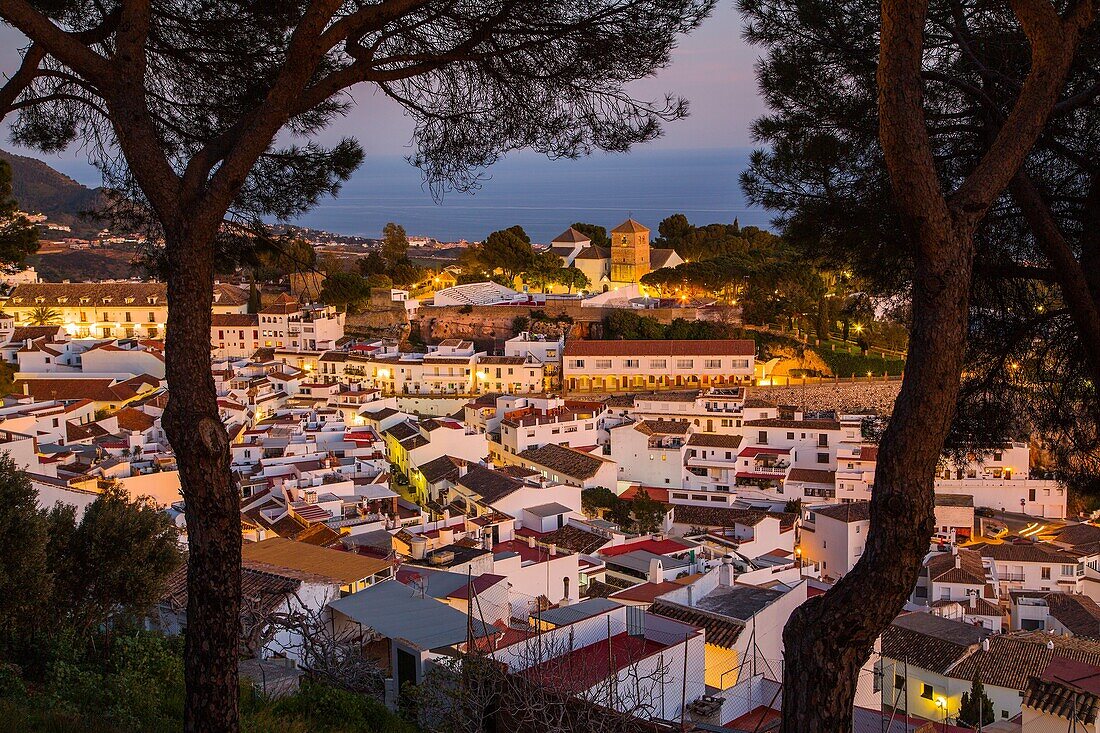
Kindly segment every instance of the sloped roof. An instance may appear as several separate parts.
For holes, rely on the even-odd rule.
[[[495,636],[500,630],[477,619],[471,619],[464,613],[430,596],[424,597],[418,591],[395,580],[386,580],[355,593],[330,602],[330,607],[387,638],[406,640],[423,649],[432,649],[461,643],[467,640],[471,625],[475,637]]]
[[[745,627],[739,621],[717,614],[704,611],[696,608],[692,608],[658,599],[650,607],[649,612],[678,621],[702,628],[705,632],[705,643],[724,648],[732,648]]]
[[[629,218],[622,223],[611,230],[611,233],[645,233],[650,231],[649,229],[632,218]]]
[[[337,581],[342,584],[350,584],[384,571],[391,567],[388,561],[316,546],[279,537],[255,543],[245,543],[242,548],[242,555],[245,560],[262,562],[291,571],[299,571]]]
[[[991,635],[988,630],[966,623],[947,619],[928,613],[909,613],[898,617],[882,634],[882,655],[897,660],[907,660],[909,664],[944,675],[961,659],[977,647],[983,639]],[[983,681],[988,684],[989,680],[983,672]]]
[[[1100,697],[1063,682],[1032,677],[1025,688],[1022,705],[1067,720],[1075,718],[1084,728],[1088,725],[1094,724],[1100,711]]]
[[[646,435],[652,435],[656,434],[667,435],[685,435],[690,427],[690,422],[686,420],[669,420],[657,419],[655,420],[643,420],[634,425],[634,429]]]
[[[464,460],[452,457],[448,455],[444,455],[417,467],[427,483],[433,484],[445,479],[453,479],[458,477],[460,466],[466,463]]]
[[[668,266],[668,263],[676,254],[675,250],[671,249],[655,248],[650,248],[650,268],[656,270]]]
[[[259,321],[259,314],[248,314],[230,313],[224,314],[216,313],[212,315],[211,327],[249,327],[258,325]]]
[[[610,249],[591,245],[581,250],[575,258],[577,260],[601,260],[610,258]]]
[[[786,480],[794,482],[816,483],[832,485],[835,484],[835,471],[820,469],[802,468],[796,467],[791,469]]]
[[[1100,641],[1076,637],[1059,636],[1040,631],[1021,632],[1004,633],[990,638],[990,652],[984,652],[980,648],[951,669],[949,675],[954,678],[969,681],[980,668],[983,683],[1018,690],[1024,690],[1030,677],[1040,676],[1053,659],[1058,658],[1100,666]],[[1054,649],[1048,649],[1048,643],[1053,643]]]
[[[570,227],[552,240],[552,243],[573,243],[573,244],[590,242],[590,237],[572,227]]]
[[[241,569],[242,598],[258,603],[265,609],[269,609],[290,594],[294,593],[300,588],[302,580],[298,577],[281,574],[279,569],[262,563],[243,562]],[[168,577],[162,600],[171,603],[175,608],[185,609],[188,601],[187,580],[188,566],[184,562]]]
[[[518,454],[519,458],[544,467],[564,476],[581,480],[592,478],[606,464],[610,461],[576,449],[552,443],[548,443],[540,447],[527,449]]]
[[[148,381],[135,379],[118,382],[110,378],[35,378],[15,380],[14,391],[22,394],[25,385],[28,394],[36,400],[55,400],[64,401],[84,399],[90,399],[97,402],[114,402],[127,401],[138,395],[140,386]],[[153,387],[158,383],[155,379],[151,378]]]
[[[985,586],[986,580],[986,572],[980,554],[964,548],[958,548],[957,554],[949,553],[943,553],[932,555],[926,563],[930,580],[934,582],[979,585]]]
[[[742,435],[733,435],[710,433],[695,433],[689,437],[688,446],[693,447],[706,447],[738,449],[743,439]]]
[[[1086,523],[1068,525],[1058,530],[1054,537],[1054,542],[1074,546],[1085,545],[1100,542],[1100,527]]]
[[[1083,637],[1100,638],[1100,606],[1089,596],[1077,594],[1057,593],[1050,593],[1046,598],[1049,614],[1076,636]]]
[[[509,495],[523,486],[523,482],[511,477],[506,474],[477,465],[471,465],[465,475],[457,478],[455,483],[468,489],[480,497],[485,502],[491,503]]]
[[[573,525],[567,524],[540,537],[540,542],[547,544],[552,544],[570,551],[581,554],[592,554],[611,540]]]
[[[155,425],[156,417],[135,408],[130,407],[126,407],[114,414],[118,421],[119,428],[137,432],[142,432],[150,429]]]
[[[827,517],[847,523],[859,521],[869,521],[869,512],[870,502],[864,501],[859,501],[826,506],[814,507],[811,509],[815,514]]]
[[[983,543],[970,546],[975,550],[985,556],[1001,562],[1026,562],[1075,563],[1080,559],[1076,554],[1047,544],[1026,542],[1018,544],[1008,543],[993,544]]]

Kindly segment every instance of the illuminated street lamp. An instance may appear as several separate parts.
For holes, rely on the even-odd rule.
[[[946,733],[947,727],[947,700],[942,696],[936,698],[936,705],[941,711],[943,722],[943,726],[942,730]]]

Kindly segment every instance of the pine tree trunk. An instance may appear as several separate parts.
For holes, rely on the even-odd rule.
[[[217,397],[210,364],[210,334],[213,284],[213,239],[218,227],[191,222],[165,235],[169,265],[168,279],[169,317],[166,341],[166,372],[170,396],[162,422],[177,459],[186,507],[189,560],[185,673],[186,677],[185,730],[191,733],[233,733],[238,730],[238,654],[241,546],[239,495],[231,474],[228,437],[218,412]]]
[[[854,698],[861,666],[867,661],[877,636],[902,609],[914,587],[934,529],[934,473],[955,408],[965,347],[972,251],[969,234],[958,233],[947,220],[925,223],[917,236],[934,243],[930,249],[946,254],[919,266],[915,283],[910,348],[903,384],[881,443],[871,504],[871,521],[865,550],[855,567],[825,595],[810,599],[793,613],[784,631],[783,733],[846,733],[851,730]]]

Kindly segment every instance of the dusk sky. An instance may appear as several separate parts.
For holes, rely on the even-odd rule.
[[[477,197],[453,196],[440,208],[423,189],[419,172],[398,160],[410,152],[412,124],[395,102],[363,85],[352,90],[356,104],[350,113],[318,137],[323,142],[350,135],[360,141],[368,156],[339,199],[323,202],[302,224],[371,236],[393,217],[409,224],[411,230],[451,237],[480,236],[485,226],[521,221],[533,227],[537,236],[553,236],[580,206],[559,196],[562,190],[570,191],[593,208],[588,214],[612,226],[629,213],[653,226],[668,213],[696,208],[700,221],[731,221],[735,217],[765,226],[766,213],[745,210],[736,179],[743,165],[745,148],[751,146],[750,124],[765,109],[756,92],[754,62],[759,52],[741,40],[741,21],[733,0],[725,0],[695,34],[681,38],[670,66],[653,77],[636,82],[631,91],[640,98],[659,99],[669,92],[688,98],[692,115],[687,119],[667,126],[663,138],[638,148],[621,163],[603,156],[575,163],[551,162],[533,155],[517,155],[487,172],[500,182],[487,182]],[[0,132],[0,147],[42,159],[89,186],[99,185],[98,173],[86,164],[83,152],[75,148],[60,156],[48,156],[11,145],[6,125]],[[22,37],[9,27],[0,26],[0,71],[11,74],[17,67]],[[691,161],[668,154],[676,151],[722,150],[718,156],[696,155]],[[615,200],[606,197],[609,179],[620,194]],[[464,224],[450,224],[459,213],[466,217]],[[628,164],[631,171],[616,177],[615,171]],[[665,182],[678,175],[681,183]]]
[[[756,95],[753,64],[758,52],[742,41],[740,19],[733,2],[725,0],[696,33],[683,38],[670,66],[655,77],[638,82],[633,91],[640,96],[657,99],[668,90],[690,99],[692,113],[689,119],[668,127],[664,138],[649,145],[653,147],[686,149],[745,147],[751,145],[749,124],[764,108]],[[368,154],[399,155],[410,143],[411,123],[394,102],[365,86],[352,90],[357,102],[354,111],[324,134],[325,139],[351,134],[360,140]],[[0,70],[7,75],[16,69],[22,36],[9,27],[0,25]],[[12,149],[5,126],[3,145]]]

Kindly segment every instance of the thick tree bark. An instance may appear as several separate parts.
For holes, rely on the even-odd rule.
[[[846,733],[852,726],[853,702],[861,667],[869,657],[875,639],[902,609],[914,586],[934,528],[933,475],[955,410],[965,354],[971,277],[974,261],[973,231],[989,207],[1014,176],[1048,118],[1073,57],[1078,31],[1092,21],[1091,3],[1078,4],[1064,21],[1046,0],[1015,0],[1013,8],[1032,45],[1032,68],[1006,123],[975,170],[949,199],[942,193],[924,119],[921,74],[924,26],[928,0],[883,0],[881,46],[878,72],[880,137],[894,193],[916,251],[909,353],[904,381],[880,446],[865,551],[853,569],[825,595],[808,600],[793,613],[784,631],[783,732],[790,733]]]
[[[926,225],[919,236],[926,244],[951,255],[921,266],[916,276],[909,358],[902,387],[880,449],[871,508],[871,524],[864,553],[857,565],[824,596],[810,599],[795,611],[785,629],[784,732],[851,731],[852,707],[860,668],[867,659],[878,634],[894,619],[913,589],[934,528],[933,475],[955,407],[964,352],[972,248],[967,234],[956,232],[948,219]]]
[[[241,546],[239,495],[230,470],[229,439],[218,412],[216,391],[210,367],[210,333],[213,281],[213,243],[220,217],[213,223],[201,224],[187,217],[188,224],[165,234],[169,264],[168,295],[170,306],[166,345],[166,373],[171,393],[162,422],[177,459],[186,506],[189,558],[185,675],[186,681],[185,730],[191,733],[232,733],[238,729],[238,658]]]

